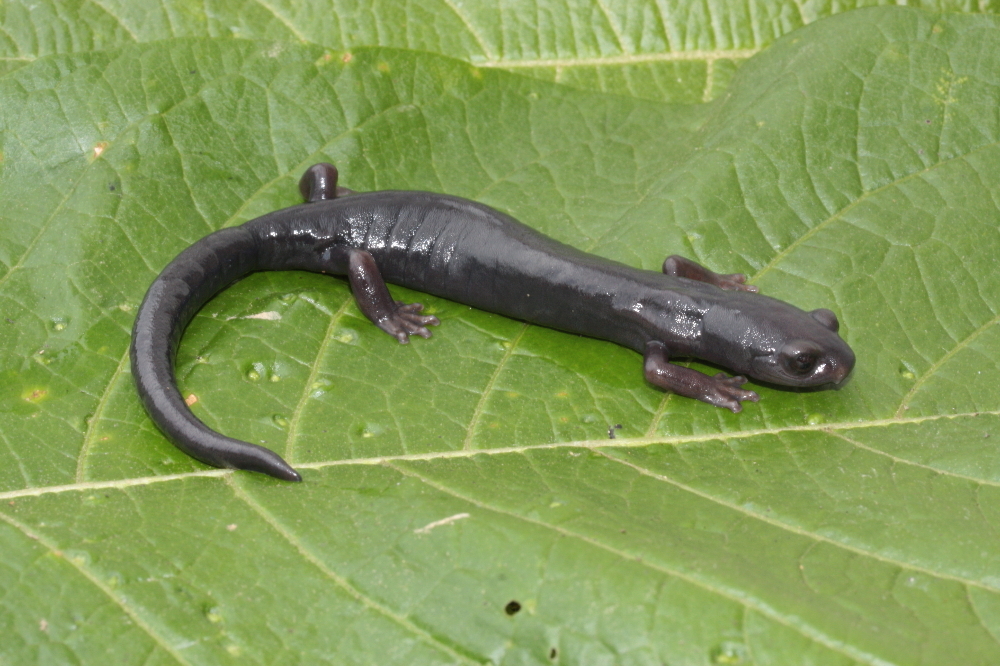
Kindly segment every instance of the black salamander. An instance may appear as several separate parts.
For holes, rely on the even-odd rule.
[[[806,312],[788,303],[754,293],[742,274],[720,275],[679,256],[668,257],[661,273],[636,269],[564,245],[485,205],[457,197],[418,191],[380,191],[358,194],[337,186],[337,170],[331,164],[314,164],[299,182],[305,202],[208,235],[181,252],[152,283],[134,321],[131,346],[132,373],[141,399],[153,422],[179,449],[209,465],[262,472],[284,480],[299,481],[302,477],[278,455],[263,447],[220,435],[196,419],[178,390],[173,365],[182,334],[198,309],[227,286],[255,270],[302,270],[346,276],[361,311],[377,326],[404,344],[412,334],[430,338],[428,327],[439,323],[436,317],[421,315],[422,305],[395,302],[386,287],[386,281],[531,323],[614,342],[644,354],[645,379],[664,389],[739,413],[742,401],[758,401],[757,393],[742,388],[747,376],[775,384],[804,387],[840,384],[850,373],[856,358],[838,334],[838,320],[829,309]],[[738,376],[709,375],[669,362],[672,357],[692,357],[736,371]]]

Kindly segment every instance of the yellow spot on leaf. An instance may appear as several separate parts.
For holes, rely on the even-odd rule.
[[[47,389],[36,388],[36,389],[31,390],[23,395],[24,399],[29,402],[33,402],[37,403],[47,396]]]
[[[954,93],[955,89],[968,81],[968,77],[956,77],[953,71],[942,69],[942,75],[936,84],[936,88],[938,95],[934,100],[941,105],[950,105],[956,103],[958,100]]]

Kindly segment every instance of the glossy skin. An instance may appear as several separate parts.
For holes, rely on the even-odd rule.
[[[438,324],[437,318],[418,314],[423,306],[393,301],[385,284],[389,282],[546,327],[608,340],[643,353],[645,378],[659,387],[738,412],[742,401],[758,401],[757,393],[741,389],[746,375],[775,384],[804,387],[840,384],[849,374],[855,361],[851,348],[837,335],[838,322],[831,310],[804,311],[785,302],[756,294],[743,275],[720,275],[682,257],[668,257],[661,273],[636,269],[580,251],[549,238],[486,205],[456,197],[417,191],[383,191],[359,194],[337,187],[337,172],[331,165],[321,164],[308,169],[300,184],[306,202],[206,236],[179,254],[153,282],[139,310],[133,330],[131,352],[132,370],[139,394],[153,421],[177,447],[209,465],[263,472],[281,479],[297,481],[302,477],[278,455],[268,449],[222,435],[208,428],[191,413],[176,385],[173,364],[183,331],[199,309],[211,298],[240,277],[260,270],[303,270],[347,276],[359,307],[377,326],[405,344],[410,335],[431,336],[427,326]],[[674,356],[696,358],[737,371],[741,376],[708,375],[668,362]]]

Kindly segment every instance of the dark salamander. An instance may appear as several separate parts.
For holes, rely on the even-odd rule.
[[[209,465],[262,472],[284,480],[300,481],[300,475],[278,455],[263,447],[223,436],[196,419],[177,388],[173,364],[183,332],[199,308],[228,285],[254,271],[301,270],[347,276],[361,311],[381,329],[406,344],[410,335],[431,336],[426,326],[439,324],[435,317],[420,315],[421,305],[393,301],[386,281],[531,323],[615,342],[644,354],[645,379],[659,387],[739,413],[742,401],[758,401],[758,394],[741,388],[748,376],[775,384],[804,387],[840,384],[851,372],[856,356],[839,336],[837,316],[826,308],[807,312],[784,302],[754,293],[742,274],[720,275],[676,255],[665,260],[662,273],[635,269],[564,245],[485,205],[457,197],[417,191],[380,191],[360,194],[338,187],[335,167],[319,163],[308,170],[299,184],[307,203],[270,213],[238,226],[214,232],[181,252],[152,283],[135,319],[131,347],[132,372],[141,400],[155,424],[179,449]],[[709,375],[668,362],[673,357],[691,357],[734,370],[739,376]]]

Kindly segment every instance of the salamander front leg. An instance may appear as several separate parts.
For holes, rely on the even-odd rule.
[[[748,380],[742,376],[729,377],[723,373],[710,376],[692,369],[670,363],[666,347],[662,342],[650,341],[646,346],[644,357],[644,372],[646,380],[655,385],[683,396],[700,400],[713,405],[729,409],[736,414],[742,410],[741,401],[757,402],[760,398],[756,392],[740,389]]]
[[[339,174],[335,166],[328,163],[318,163],[308,168],[299,181],[299,188],[305,202],[310,203],[353,194],[355,192],[337,185]]]
[[[662,269],[663,274],[691,279],[712,284],[726,290],[739,290],[751,292],[759,292],[758,287],[744,284],[747,278],[746,274],[718,274],[691,260],[677,255],[672,255],[665,260]]]
[[[349,248],[348,267],[347,273],[353,294],[362,312],[378,327],[404,344],[409,342],[409,335],[419,335],[425,338],[431,337],[431,333],[425,326],[439,324],[439,320],[433,316],[426,316],[418,314],[424,307],[419,303],[407,304],[393,300],[373,258],[367,251],[355,248]]]

